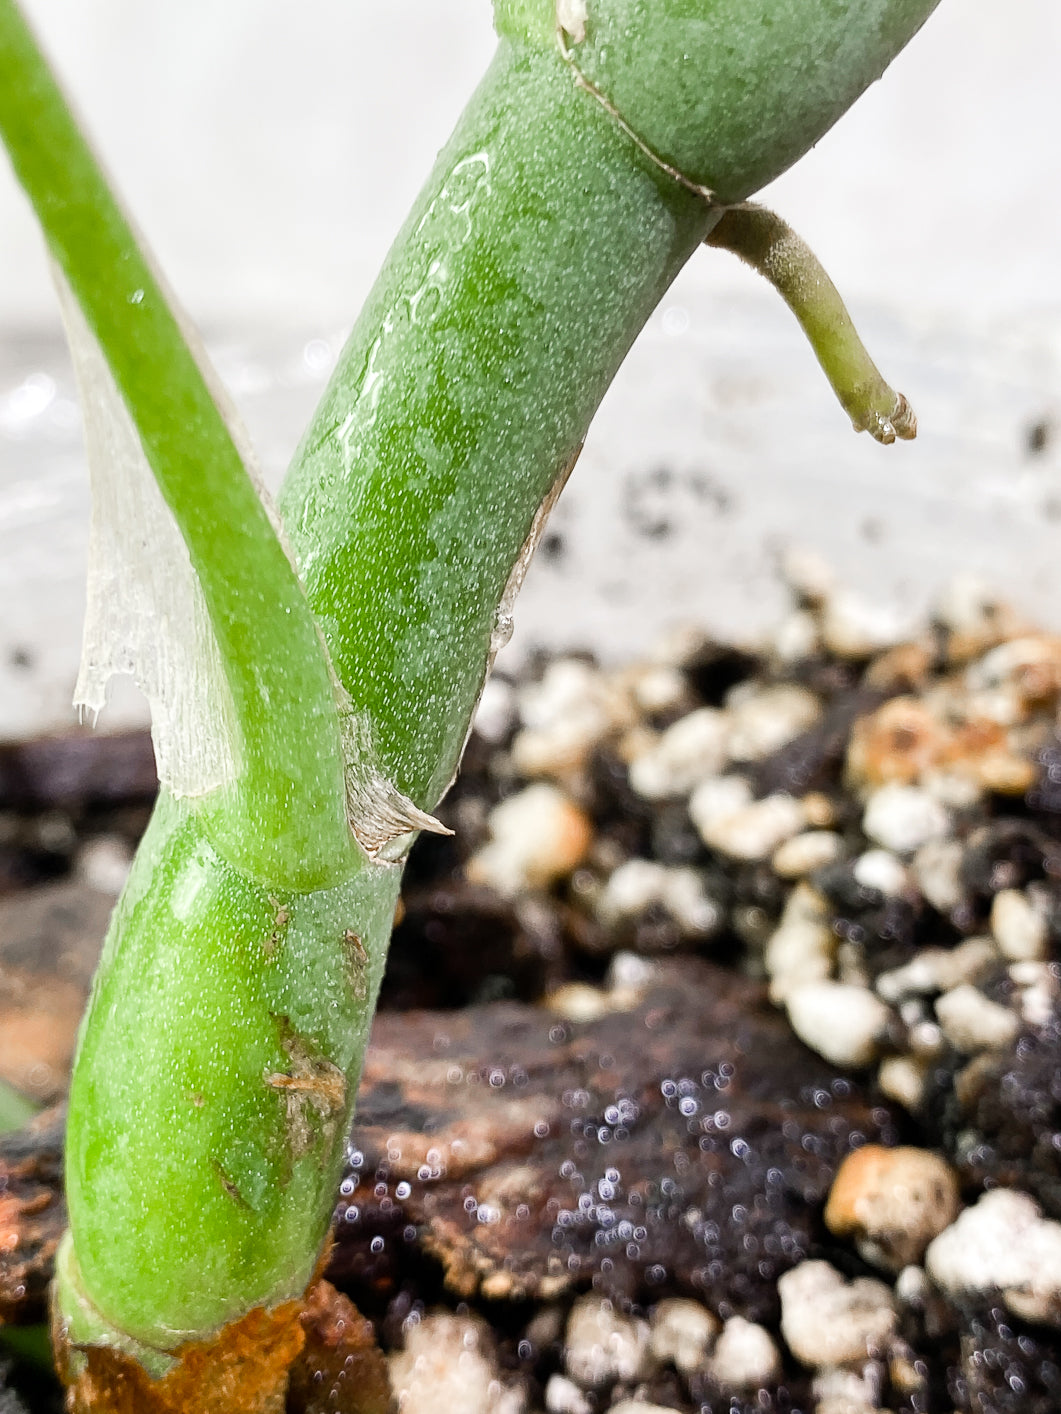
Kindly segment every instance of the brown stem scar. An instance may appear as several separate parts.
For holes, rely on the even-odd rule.
[[[357,1001],[363,1000],[367,994],[367,974],[369,959],[361,937],[353,930],[347,929],[343,935],[342,944],[347,984]]]
[[[274,912],[272,931],[263,942],[263,950],[267,958],[271,959],[277,952],[282,942],[291,918],[290,908],[271,895],[268,901]]]
[[[212,1166],[224,1191],[239,1207],[249,1210],[251,1206],[244,1197],[237,1185],[228,1174],[218,1160],[213,1159]]]
[[[343,1071],[325,1056],[314,1042],[296,1032],[287,1016],[274,1016],[280,1030],[280,1044],[290,1062],[287,1072],[266,1072],[263,1078],[266,1086],[280,1094],[285,1102],[287,1137],[291,1153],[295,1159],[308,1152],[319,1135],[330,1138],[346,1109],[347,1083]]]
[[[351,930],[345,930],[343,941],[348,951],[358,962],[362,966],[368,966],[368,956],[361,938],[357,933]]]
[[[337,1067],[331,1067],[335,1074],[296,1075],[283,1072],[266,1074],[266,1084],[272,1088],[305,1095],[322,1112],[327,1113],[339,1108],[345,1101],[345,1080]]]

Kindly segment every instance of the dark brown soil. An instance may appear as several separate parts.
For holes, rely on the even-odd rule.
[[[663,910],[650,908],[609,934],[572,879],[513,901],[466,881],[463,865],[484,840],[489,809],[523,785],[506,753],[474,737],[462,775],[444,810],[456,839],[424,838],[413,853],[338,1206],[329,1279],[371,1321],[384,1351],[401,1344],[404,1322],[438,1305],[482,1313],[494,1329],[500,1371],[520,1378],[536,1410],[550,1375],[562,1368],[562,1322],[574,1298],[589,1290],[638,1315],[668,1296],[692,1296],[722,1319],[739,1314],[778,1334],[777,1276],[808,1257],[824,1257],[845,1276],[876,1275],[851,1246],[828,1233],[821,1212],[838,1164],[854,1146],[907,1143],[947,1154],[970,1202],[991,1185],[1019,1187],[1061,1218],[1061,1017],[1024,1029],[1012,1048],[971,1062],[945,1048],[933,1064],[921,1103],[908,1111],[881,1095],[873,1070],[841,1073],[798,1041],[762,983],[762,949],[793,887],[766,863],[728,860],[705,849],[681,801],[648,802],[632,792],[615,742],[598,743],[573,788],[596,833],[589,874],[630,855],[698,868],[725,916],[711,940],[689,940]],[[101,837],[135,843],[152,793],[148,739],[75,737],[0,751],[0,1074],[42,1102],[61,1100],[71,1047],[110,901],[77,872],[86,843]],[[1061,947],[1061,744],[1046,730],[1033,742],[1034,782],[1020,794],[985,793],[954,816],[962,853],[959,902],[942,911],[915,890],[892,897],[858,882],[851,860],[867,846],[843,768],[855,722],[946,668],[942,638],[916,681],[823,654],[785,671],[824,699],[820,722],[750,769],[755,794],[818,792],[828,798],[847,857],[814,873],[847,962],[869,985],[928,946],[948,948],[986,928],[996,893],[1033,884],[1050,895],[1049,954],[1055,966]],[[901,1334],[915,1379],[900,1386],[882,1365],[879,1407],[919,1414],[1036,1414],[1061,1407],[1061,1336],[1012,1318],[995,1298],[954,1304],[936,1294],[900,1309]],[[38,1323],[63,1212],[60,1188],[61,1109],[22,1132],[0,1138],[0,1322]],[[683,1411],[813,1410],[809,1374],[788,1357],[781,1377],[750,1397],[663,1369],[639,1389],[640,1396]],[[718,703],[734,684],[779,671],[746,652],[708,645],[685,668],[690,705]],[[650,980],[624,992],[607,969],[618,947],[655,960]],[[7,1370],[0,1342],[0,1411],[25,1409],[26,1369]],[[577,1019],[554,998],[572,983],[595,989],[596,1012]],[[1004,967],[980,984],[985,995],[1008,1004],[1013,986]],[[58,1407],[37,1383],[31,1409]],[[309,1407],[306,1394],[292,1395],[291,1414]]]

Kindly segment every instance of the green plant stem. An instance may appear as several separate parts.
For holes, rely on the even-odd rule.
[[[638,331],[677,273],[720,215],[644,158],[602,109],[575,86],[557,54],[503,43],[406,222],[360,317],[284,485],[279,503],[308,594],[344,686],[368,721],[381,768],[418,806],[433,809],[454,771],[492,650],[510,626],[497,618],[505,587],[542,502],[576,456],[597,406]]]
[[[48,245],[83,310],[136,425],[147,457],[187,544],[219,645],[241,732],[239,797],[211,811],[212,828],[228,854],[261,876],[309,888],[356,866],[345,819],[342,752],[329,669],[309,607],[159,280],[129,226],[14,0],[0,0],[0,129],[18,176],[37,213]]]
[[[67,1195],[83,1294],[99,1318],[96,1337],[108,1324],[155,1354],[215,1329],[252,1307],[296,1296],[304,1289],[326,1232],[342,1163],[360,1068],[397,898],[400,870],[390,865],[368,866],[338,887],[307,894],[270,890],[220,858],[188,803],[161,797],[111,924],[81,1039],[72,1084],[67,1135]],[[85,1328],[84,1309],[69,1305],[75,1335]]]
[[[395,797],[432,810],[454,771],[491,655],[507,632],[512,573],[582,442],[595,408],[644,320],[722,212],[672,170],[689,115],[673,112],[674,133],[635,131],[636,102],[619,115],[604,71],[589,82],[556,37],[552,8],[535,2],[504,9],[501,46],[396,243],[300,449],[282,494],[281,508],[309,601],[350,704],[356,828],[387,834],[398,854],[407,845]],[[189,804],[162,798],[114,919],[80,1044],[71,1097],[68,1179],[73,1245],[65,1248],[60,1308],[75,1338],[132,1347],[153,1370],[186,1338],[209,1334],[256,1304],[271,1305],[302,1292],[326,1228],[401,868],[374,861],[337,886],[312,893],[263,884],[218,851]],[[699,15],[727,21],[734,33],[688,23],[692,6],[675,2],[640,9],[668,20],[638,35],[647,93],[662,92],[691,53],[712,96],[696,178],[710,185],[712,143],[744,156],[759,181],[794,156],[785,106],[771,103],[773,79],[799,108],[799,84],[783,74],[784,43],[753,45],[752,73],[739,43],[747,12],[705,0]],[[870,55],[856,82],[873,77],[932,4],[807,2],[798,12],[814,33],[848,29],[848,7]],[[761,95],[742,149],[728,114],[754,78]],[[585,62],[603,65],[609,12],[593,6]],[[840,111],[817,70],[819,101],[800,131],[818,133]],[[850,60],[848,39],[828,51],[840,68]],[[316,743],[304,732],[296,745],[309,754]],[[751,18],[774,7],[757,0]]]
[[[340,676],[378,749],[378,768],[419,803],[432,804],[454,767],[486,667],[499,598],[540,502],[582,438],[597,402],[636,331],[715,216],[645,163],[630,164],[624,138],[572,85],[554,57],[525,56],[505,45],[446,149],[371,298],[283,497],[285,519]],[[84,1331],[84,1297],[100,1318],[95,1327],[136,1339],[146,1360],[259,1304],[272,1304],[302,1291],[327,1227],[370,1010],[382,965],[400,872],[395,865],[371,865],[338,890],[303,896],[268,891],[232,868],[212,850],[186,805],[161,803],[112,925],[77,1058],[68,1139],[68,1192],[78,1271],[64,1308],[75,1332]],[[290,1069],[278,1016],[283,1016],[323,1065],[347,1076],[346,1101],[324,1127],[311,1111],[312,1148],[290,1130],[290,1092],[265,1081]],[[435,313],[401,321],[433,266],[438,280]],[[453,189],[470,155],[487,153],[492,181]],[[350,986],[345,935],[356,934],[370,961]],[[528,117],[546,126],[551,152],[528,141]],[[605,238],[612,252],[604,261],[579,247]],[[348,372],[371,358],[376,381]],[[347,451],[341,429],[368,429]]]
[[[573,34],[558,31],[558,0],[494,0],[498,31],[518,42],[566,53],[569,72],[692,187],[709,189],[724,205],[742,201],[770,182],[812,147],[884,70],[930,15],[939,0],[584,0],[585,21]],[[566,7],[577,14],[578,2]]]
[[[922,24],[937,0],[856,0],[839,19],[832,0],[779,7],[774,0],[707,0],[701,5],[590,0],[585,43],[568,45],[558,33],[551,0],[499,0],[495,13],[504,42],[392,250],[295,459],[279,501],[306,589],[340,677],[366,721],[380,769],[421,807],[432,810],[452,777],[492,649],[508,628],[497,620],[498,601],[539,505],[576,456],[594,411],[637,332],[687,257],[723,215],[692,188],[702,183],[733,199],[778,174],[831,124]],[[678,182],[668,166],[685,162],[694,181]],[[583,68],[610,93],[582,81]]]

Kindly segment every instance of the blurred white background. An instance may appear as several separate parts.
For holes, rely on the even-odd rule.
[[[344,321],[357,308],[403,215],[494,48],[489,0],[391,0],[385,7],[354,0],[185,0],[179,7],[150,0],[23,0],[115,177],[194,316],[218,327],[313,327]],[[1061,202],[1057,198],[1061,123],[1061,10],[1053,0],[945,0],[887,76],[770,196],[810,239],[851,297],[931,310],[966,305],[1009,316],[1061,298]],[[6,326],[55,319],[32,221],[6,167],[0,169],[0,317]],[[691,288],[737,288],[742,279],[723,261],[702,261],[692,270]]]
[[[754,634],[778,617],[783,599],[776,568],[779,550],[790,543],[820,550],[856,590],[905,612],[917,611],[954,571],[971,566],[1036,615],[1061,626],[1061,111],[1061,10],[1055,0],[944,0],[921,34],[840,125],[766,196],[814,246],[843,292],[885,374],[911,397],[922,423],[917,444],[883,449],[851,434],[784,308],[729,256],[705,251],[692,261],[626,364],[557,513],[553,555],[534,567],[517,612],[515,651],[533,641],[595,643],[608,655],[639,647],[670,621],[700,617],[725,633]],[[278,477],[388,244],[493,48],[488,0],[393,0],[386,8],[348,0],[227,0],[220,6],[206,0],[24,0],[115,179],[241,403],[272,480]],[[88,496],[55,305],[32,216],[0,156],[0,736],[50,729],[67,721],[80,629]]]

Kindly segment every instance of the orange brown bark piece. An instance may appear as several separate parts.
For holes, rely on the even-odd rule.
[[[174,1352],[178,1363],[159,1379],[153,1379],[135,1359],[115,1349],[94,1346],[83,1351],[83,1366],[68,1386],[67,1407],[71,1414],[201,1414],[284,1414],[290,1369],[306,1342],[301,1320],[302,1302],[291,1301],[270,1310],[258,1307],[208,1341],[191,1343]]]
[[[812,1249],[823,1201],[843,1157],[860,1142],[889,1142],[890,1117],[847,1080],[799,1043],[760,985],[696,957],[661,960],[643,994],[591,1021],[569,1021],[542,1007],[497,1001],[459,1010],[379,1013],[366,1059],[353,1134],[354,1156],[341,1190],[328,1275],[341,1289],[371,1290],[378,1300],[402,1289],[412,1252],[427,1254],[442,1269],[448,1290],[461,1299],[546,1300],[592,1283],[614,1300],[653,1299],[663,1273],[671,1293],[729,1303],[752,1320],[769,1320],[776,1307],[776,1277]]]
[[[161,1378],[152,1378],[134,1358],[112,1348],[96,1347],[80,1351],[81,1370],[70,1380],[67,1406],[71,1414],[234,1414],[348,1414],[389,1414],[391,1397],[385,1358],[376,1344],[373,1327],[348,1300],[325,1281],[316,1282],[303,1302],[291,1301],[270,1310],[257,1308],[209,1341],[190,1343],[175,1353],[177,1364]]]

